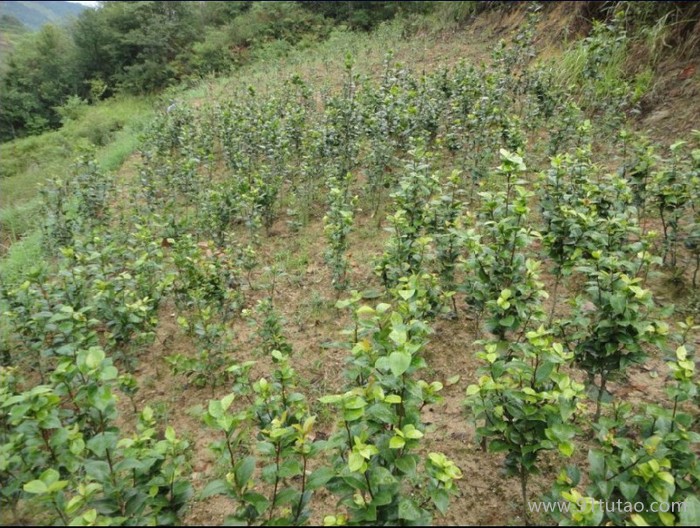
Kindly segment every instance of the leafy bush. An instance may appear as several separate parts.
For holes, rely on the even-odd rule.
[[[253,46],[276,40],[285,41],[291,45],[296,44],[305,34],[315,34],[320,41],[327,34],[330,28],[329,24],[322,16],[309,12],[296,2],[256,2],[251,9],[233,20],[228,27],[230,42],[231,46]]]

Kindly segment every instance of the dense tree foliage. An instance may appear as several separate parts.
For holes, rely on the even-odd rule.
[[[250,2],[105,1],[96,9],[86,9],[70,27],[64,28],[48,25],[16,47],[9,56],[0,84],[5,109],[0,120],[0,141],[59,126],[61,122],[59,108],[74,96],[90,101],[111,96],[119,92],[134,93],[152,93],[187,78],[225,71],[259,57],[262,52],[275,57],[303,42],[310,43],[327,37],[334,24],[343,24],[353,29],[368,29],[407,10],[424,9],[413,2],[400,3],[384,2]]]
[[[60,124],[60,119],[54,107],[63,103],[69,95],[76,93],[78,74],[75,62],[75,47],[69,36],[63,31],[51,25],[47,25],[30,40],[22,40],[8,60],[6,72],[2,82],[3,111],[0,115],[0,133],[3,138],[11,138],[19,134],[37,132],[49,127]]]
[[[105,2],[101,9],[86,12],[77,22],[73,30],[73,38],[80,51],[78,59],[82,76],[87,79],[98,79],[107,85],[110,92],[118,88],[131,92],[149,92],[164,86],[177,76],[175,62],[183,54],[189,51],[199,31],[196,22],[194,3],[185,2],[151,2]]]

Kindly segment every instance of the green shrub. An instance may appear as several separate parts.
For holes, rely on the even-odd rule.
[[[327,35],[331,25],[320,15],[312,13],[293,2],[261,2],[254,4],[249,11],[233,20],[229,27],[229,34],[232,46],[250,46],[274,40],[283,40],[291,44],[296,44],[305,34],[315,34],[319,38]]]

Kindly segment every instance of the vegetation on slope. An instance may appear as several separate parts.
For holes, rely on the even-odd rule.
[[[0,67],[4,67],[5,57],[22,35],[26,34],[27,28],[18,19],[10,15],[0,15]]]
[[[628,18],[613,12],[554,61],[538,56],[538,31],[550,20],[537,8],[482,13],[482,23],[518,26],[510,39],[474,41],[429,31],[441,18],[421,17],[393,21],[367,36],[336,29],[315,51],[296,49],[280,62],[257,61],[229,79],[211,80],[190,91],[169,91],[140,133],[137,155],[115,175],[120,156],[105,156],[123,137],[84,127],[94,112],[76,100],[60,109],[66,124],[58,133],[86,139],[72,167],[47,180],[38,203],[42,265],[1,274],[0,373],[0,501],[9,521],[86,524],[244,523],[249,524],[416,524],[437,523],[696,524],[700,484],[697,380],[693,355],[698,328],[692,318],[673,311],[670,289],[685,291],[682,308],[692,315],[700,265],[700,146],[698,135],[678,128],[672,137],[646,137],[639,116],[654,80],[625,67],[640,35],[628,29]],[[683,511],[613,511],[589,505],[617,501],[687,504]],[[547,516],[530,510],[528,502],[539,499],[568,504],[571,510]],[[8,172],[13,179],[27,170],[25,153]],[[439,61],[463,49],[464,60]],[[28,138],[6,144],[32,149]],[[102,164],[91,149],[102,142]],[[95,106],[112,118],[108,101]]]
[[[238,65],[254,60],[274,59],[284,55],[294,46],[307,47],[325,38],[335,24],[346,22],[353,27],[369,28],[399,12],[423,9],[418,2],[350,2],[352,12],[318,3],[278,2],[102,2],[100,8],[84,10],[73,24],[65,29],[49,25],[12,51],[0,83],[7,104],[0,120],[0,141],[57,127],[60,123],[58,108],[74,96],[92,102],[119,93],[151,93],[189,78],[200,78],[208,74],[228,71]]]

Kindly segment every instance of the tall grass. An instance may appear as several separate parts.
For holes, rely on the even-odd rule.
[[[594,29],[588,37],[573,43],[565,43],[562,53],[553,64],[556,75],[561,84],[572,88],[572,92],[595,98],[625,89],[630,95],[629,100],[634,103],[646,95],[654,93],[658,67],[662,60],[671,57],[678,59],[687,52],[686,42],[695,43],[692,35],[683,34],[684,28],[696,26],[700,17],[700,8],[690,3],[635,2],[622,1],[612,3],[600,11],[605,23],[598,25],[594,20]],[[608,31],[595,31],[596,27],[607,27]],[[584,106],[592,101],[583,100]],[[596,75],[591,76],[592,69]]]
[[[41,203],[39,198],[36,197],[28,201],[25,201],[7,206],[0,209],[0,228],[3,232],[3,243],[8,245],[17,241],[26,233],[37,227],[37,220],[39,216]]]
[[[452,26],[458,26],[464,24],[470,19],[478,13],[480,2],[472,1],[441,1],[435,3],[434,17],[446,30]]]
[[[622,38],[618,35],[604,33],[596,37],[596,42],[591,42],[590,38],[579,41],[568,47],[556,61],[557,65],[555,72],[557,80],[563,85],[582,86],[591,80],[587,77],[595,64],[595,82],[602,92],[608,87],[619,82],[624,76],[624,67],[627,61],[628,47],[623,41],[616,45],[612,44],[613,39]],[[603,53],[599,50],[604,46],[608,49]]]
[[[132,115],[128,123],[125,127],[115,134],[113,140],[102,148],[98,150],[96,158],[98,163],[104,171],[113,171],[119,169],[126,159],[134,152],[138,145],[140,133],[143,131],[154,115],[154,110],[150,104],[139,114]]]
[[[21,277],[26,276],[26,272],[37,266],[44,266],[45,259],[43,253],[41,241],[41,232],[37,229],[22,239],[12,244],[8,249],[7,253],[0,261],[0,279],[9,284],[16,283]]]

